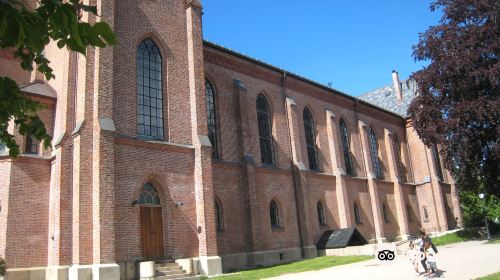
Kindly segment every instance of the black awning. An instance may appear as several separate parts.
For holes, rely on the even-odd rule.
[[[348,246],[355,246],[368,244],[368,243],[355,227],[351,227],[353,228],[349,228],[325,231],[319,240],[316,245],[317,249],[327,249],[344,248]]]

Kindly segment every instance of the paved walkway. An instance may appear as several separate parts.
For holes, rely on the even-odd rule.
[[[439,252],[437,255],[437,267],[446,272],[438,279],[468,280],[498,272],[500,272],[500,244],[487,244],[483,241],[471,241],[467,242],[446,245],[438,247]],[[374,260],[346,265],[315,271],[284,275],[270,279],[281,280],[301,280],[340,279],[344,280],[355,279],[378,279],[382,280],[419,279],[427,279],[423,276],[416,276],[412,266],[407,256],[403,255],[398,255],[394,261],[384,261]]]

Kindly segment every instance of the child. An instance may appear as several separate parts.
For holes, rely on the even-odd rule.
[[[410,241],[409,246],[410,250],[409,251],[409,257],[412,264],[415,270],[416,275],[418,276],[420,275],[419,270],[419,263],[421,258],[420,257],[420,252],[418,248],[416,248],[415,243],[412,241]]]
[[[427,277],[431,277],[435,276],[435,273],[437,269],[436,265],[436,261],[435,257],[436,253],[432,247],[430,242],[425,240],[424,244],[426,261],[427,271]]]

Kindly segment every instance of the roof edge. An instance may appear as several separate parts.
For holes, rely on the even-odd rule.
[[[389,114],[396,117],[404,120],[405,118],[395,113],[374,105],[359,98],[340,91],[336,89],[329,87],[305,77],[293,73],[286,70],[251,57],[209,41],[203,39],[203,45],[226,53],[250,62],[257,64],[261,66],[279,73],[285,73],[290,76],[296,79],[325,90],[332,93],[337,94],[358,103],[360,103]]]

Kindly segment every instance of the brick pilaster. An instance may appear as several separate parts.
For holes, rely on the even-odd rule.
[[[346,181],[345,176],[343,157],[341,156],[342,152],[341,148],[339,144],[341,140],[339,136],[340,132],[335,115],[332,111],[326,109],[326,122],[327,126],[326,129],[328,137],[328,143],[330,154],[330,159],[333,173],[336,177],[336,195],[340,221],[340,228],[352,227],[351,215],[350,215]]]
[[[298,118],[296,109],[297,105],[293,99],[289,97],[285,98],[288,121],[288,126],[290,137],[290,142],[292,150],[292,161],[293,169],[294,187],[296,202],[297,212],[299,223],[299,232],[300,240],[303,251],[303,257],[308,257],[306,247],[314,245],[314,242],[309,217],[312,217],[308,210],[309,210],[307,194],[307,180],[306,169],[303,162],[302,151],[300,139]]]
[[[384,129],[385,136],[384,138],[385,142],[385,146],[387,150],[390,179],[394,185],[394,196],[396,208],[397,218],[398,223],[399,227],[400,235],[405,241],[407,239],[409,232],[409,228],[406,210],[405,203],[402,186],[401,177],[399,173],[397,162],[403,159],[398,159],[394,148],[392,137],[392,133],[388,129]]]
[[[195,148],[194,169],[194,183],[198,230],[199,250],[199,256],[214,256],[218,255],[215,216],[212,170],[212,149],[211,144],[207,136],[207,123],[204,88],[204,76],[203,53],[201,22],[201,6],[198,1],[188,1],[186,8],[187,45],[189,80],[189,97],[191,114],[192,134],[192,141]],[[214,274],[205,267],[202,273],[209,274]]]
[[[370,154],[370,150],[369,144],[367,127],[365,123],[361,121],[358,122],[360,136],[361,140],[361,145],[366,169],[368,188],[370,196],[371,206],[373,215],[375,234],[378,243],[384,241],[384,233],[383,222],[381,212],[380,202],[378,189],[374,172],[374,168],[371,159]]]

